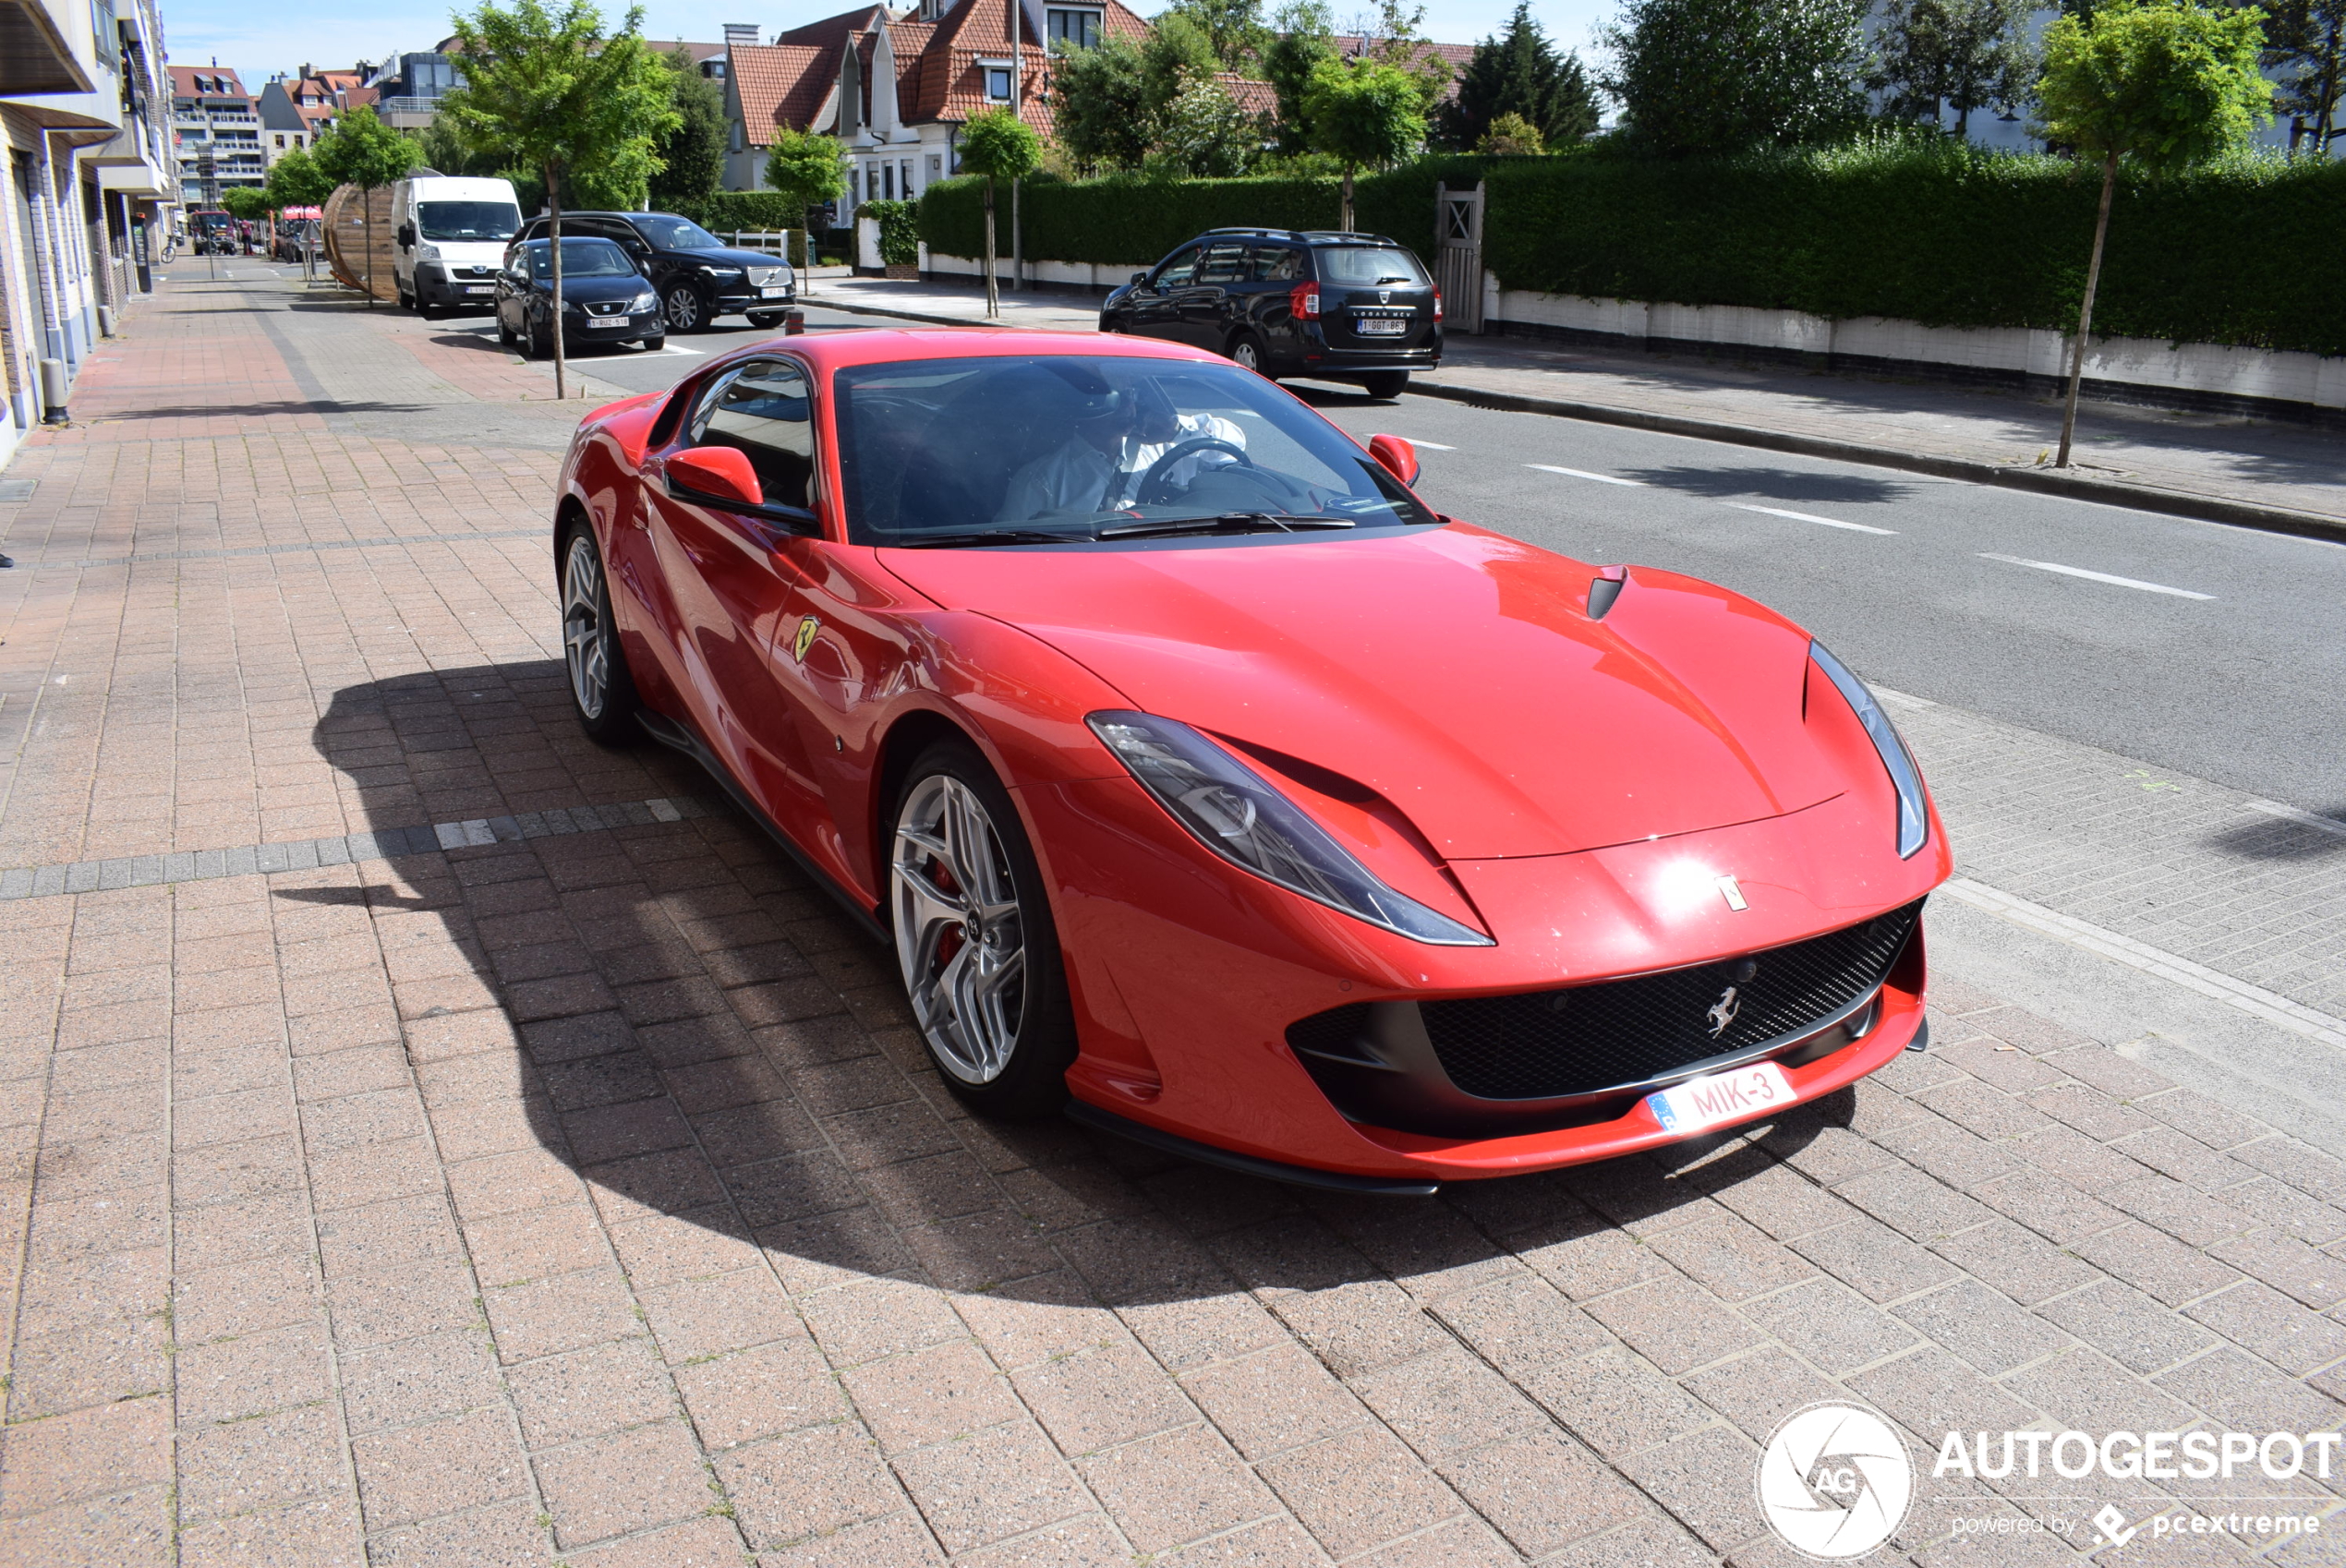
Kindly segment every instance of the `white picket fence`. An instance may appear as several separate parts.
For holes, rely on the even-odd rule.
[[[795,267],[803,269],[807,265],[807,238],[805,230],[783,230],[780,231],[735,231],[729,237],[734,247],[757,251],[784,259]]]

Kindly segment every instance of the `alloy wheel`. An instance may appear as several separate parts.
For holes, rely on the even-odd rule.
[[[564,567],[563,630],[567,668],[578,709],[590,721],[600,718],[608,699],[610,670],[602,612],[602,572],[592,540],[583,529],[573,536]]]
[[[1252,339],[1242,339],[1232,349],[1231,359],[1240,367],[1250,371],[1260,373],[1260,354],[1256,344]]]
[[[664,313],[671,332],[689,332],[696,331],[701,320],[701,305],[696,294],[689,284],[680,284],[667,296]]]
[[[897,816],[892,850],[890,900],[895,940],[913,1013],[942,1068],[968,1085],[989,1084],[1009,1067],[1024,1020],[1027,987],[1025,923],[1003,841],[985,804],[966,784],[940,772],[923,778],[908,792]]]

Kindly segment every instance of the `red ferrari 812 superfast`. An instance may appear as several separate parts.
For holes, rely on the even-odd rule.
[[[691,754],[893,953],[942,1080],[981,1113],[1067,1115],[1203,1160],[1338,1188],[1401,1193],[1607,1157],[1766,1116],[1844,1087],[1917,1042],[1924,1024],[1923,899],[1952,869],[1943,832],[1908,751],[1868,690],[1805,631],[1735,593],[1667,571],[1589,565],[1437,513],[1412,491],[1418,463],[1404,440],[1354,440],[1280,387],[1201,350],[1122,337],[949,329],[791,336],[723,356],[669,392],[613,404],[584,421],[563,463],[554,529],[569,674],[582,724],[609,743],[644,732]]]

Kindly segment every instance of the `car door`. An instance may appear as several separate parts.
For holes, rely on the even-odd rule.
[[[816,842],[824,793],[809,765],[798,695],[783,689],[774,659],[799,572],[788,548],[797,534],[813,528],[814,441],[807,374],[795,359],[779,356],[751,360],[717,375],[700,393],[672,444],[647,467],[646,506],[659,572],[672,596],[679,689],[704,740],[769,818],[804,844]],[[679,449],[723,445],[744,452],[757,475],[768,504],[753,511],[695,494],[670,483],[664,460]]]
[[[1180,329],[1177,298],[1191,283],[1203,247],[1194,244],[1182,248],[1160,266],[1149,279],[1134,288],[1131,300],[1130,330],[1136,334],[1179,339]]]
[[[1233,324],[1232,311],[1252,278],[1251,247],[1243,241],[1221,241],[1205,246],[1191,282],[1176,295],[1173,304],[1179,321],[1178,335],[1180,340],[1217,353],[1225,350]]]

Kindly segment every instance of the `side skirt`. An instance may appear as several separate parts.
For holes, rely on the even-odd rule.
[[[637,722],[651,738],[694,759],[721,786],[734,804],[764,831],[815,884],[831,896],[853,920],[858,929],[882,946],[893,947],[892,937],[872,910],[808,857],[785,832],[753,802],[689,726],[643,707],[637,713]]]
[[[1068,1118],[1094,1130],[1114,1134],[1157,1151],[1265,1179],[1318,1189],[1363,1195],[1410,1198],[1433,1197],[1440,1188],[1439,1181],[1365,1176],[1283,1164],[1222,1149],[1167,1132],[1109,1112],[1072,1097],[1063,1106]]]

